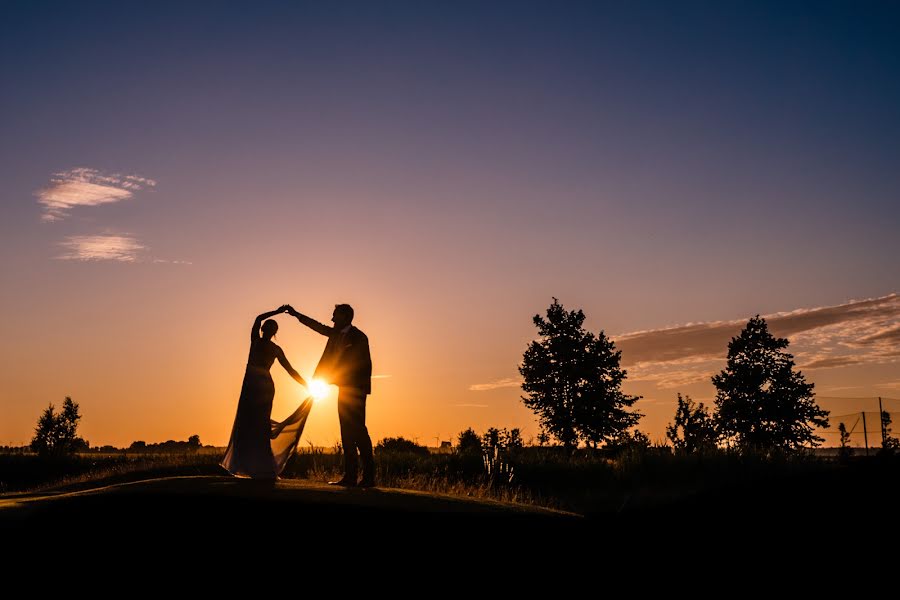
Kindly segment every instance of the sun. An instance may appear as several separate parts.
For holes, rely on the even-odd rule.
[[[329,386],[326,382],[319,379],[314,379],[309,382],[308,390],[311,396],[316,400],[323,400],[330,392]]]

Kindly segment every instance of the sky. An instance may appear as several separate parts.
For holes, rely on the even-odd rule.
[[[640,394],[641,429],[661,440],[679,392],[710,404],[716,393],[708,378],[723,366],[728,341],[752,315],[766,315],[774,333],[788,337],[802,373],[815,385],[823,407],[839,412],[877,410],[876,396],[900,398],[900,9],[891,2],[497,2],[491,3],[3,2],[0,54],[0,444],[27,444],[42,408],[71,396],[82,408],[81,433],[94,445],[182,439],[197,433],[205,444],[227,443],[248,352],[247,332],[257,314],[286,303],[326,323],[335,303],[350,303],[371,343],[375,375],[366,419],[373,439],[401,435],[432,446],[466,428],[521,427],[526,440],[539,434],[536,418],[521,404],[517,364],[536,331],[531,320],[556,298],[568,309],[584,309],[587,328],[610,335],[622,351],[626,392]],[[326,339],[282,315],[277,340],[301,375],[311,375]],[[334,393],[313,408],[304,442],[329,446],[339,438]],[[273,418],[286,417],[306,394],[276,366]]]

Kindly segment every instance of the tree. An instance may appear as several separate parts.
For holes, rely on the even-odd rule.
[[[430,454],[429,450],[425,447],[418,444],[411,440],[408,440],[402,437],[384,438],[375,446],[375,452],[380,453],[384,452],[389,453],[405,453],[426,456]]]
[[[199,435],[193,434],[195,435],[191,435],[188,439],[188,444],[191,446],[198,448],[201,446],[200,439]]]
[[[503,449],[504,436],[502,431],[495,427],[489,427],[482,437],[482,446],[485,451],[493,452],[497,448]]]
[[[544,318],[535,314],[533,321],[539,332],[539,339],[531,343],[526,350],[519,370],[524,379],[522,388],[526,395],[522,397],[524,404],[538,415],[542,428],[554,436],[570,451],[582,440],[592,445],[611,440],[636,424],[642,415],[628,410],[640,397],[623,394],[620,388],[627,372],[620,368],[620,352],[601,330],[597,336],[583,328],[585,316],[582,310],[567,312],[555,297]]]
[[[509,449],[514,448],[520,448],[524,445],[521,434],[521,430],[518,428],[513,428],[508,431],[504,430],[504,438],[503,443],[505,447]]]
[[[696,404],[689,396],[682,397],[680,392],[677,396],[677,406],[673,424],[667,425],[666,434],[676,452],[688,454],[711,449],[715,447],[717,435],[714,422],[707,409],[703,403]]]
[[[477,433],[471,427],[458,434],[457,453],[481,453],[481,440]]]
[[[888,411],[881,411],[882,445],[881,453],[888,454],[893,454],[900,449],[900,441],[898,438],[891,436],[891,431],[892,417]]]
[[[839,435],[840,435],[839,440],[840,447],[839,448],[839,457],[841,460],[845,460],[852,456],[853,451],[849,444],[850,440],[850,433],[847,431],[845,423],[840,422],[838,427]]]
[[[742,451],[754,451],[766,454],[779,451],[792,451],[807,445],[818,446],[824,440],[814,434],[814,427],[828,428],[827,413],[815,403],[813,384],[807,383],[802,373],[794,370],[793,356],[783,350],[790,344],[787,339],[774,337],[769,333],[766,321],[758,316],[749,320],[745,328],[729,342],[726,369],[711,378],[718,392],[715,401],[717,409],[715,421],[720,435]]]
[[[56,414],[52,402],[42,414],[35,429],[35,435],[31,443],[32,450],[42,456],[63,456],[89,446],[85,440],[77,436],[77,427],[80,419],[79,406],[70,397],[66,397],[61,411]]]

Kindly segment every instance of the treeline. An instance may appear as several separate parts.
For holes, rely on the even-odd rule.
[[[166,453],[171,452],[179,453],[188,452],[198,451],[202,446],[198,435],[192,435],[185,441],[178,441],[170,440],[159,443],[151,443],[149,444],[144,441],[136,441],[131,444],[127,450],[130,452]]]

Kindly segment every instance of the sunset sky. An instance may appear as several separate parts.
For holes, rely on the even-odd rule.
[[[284,303],[325,322],[336,302],[350,302],[371,342],[375,375],[367,419],[373,439],[401,435],[432,445],[468,427],[521,427],[527,440],[540,430],[521,401],[517,365],[535,330],[531,320],[557,297],[566,308],[585,310],[588,328],[614,337],[629,373],[625,391],[643,395],[641,429],[660,440],[679,391],[710,404],[715,393],[708,377],[723,366],[728,340],[756,313],[769,317],[773,333],[790,337],[800,367],[832,411],[877,410],[874,396],[900,398],[900,64],[900,4],[887,2],[642,2],[544,3],[60,2],[4,2],[0,22],[0,334],[0,444],[26,444],[42,408],[71,396],[83,408],[82,434],[94,445],[199,437],[206,444],[225,445],[233,422],[254,316]],[[283,315],[277,340],[301,375],[310,376],[326,340]],[[313,409],[304,441],[331,446],[339,437],[334,395]],[[276,419],[295,409],[304,391],[276,366]]]

